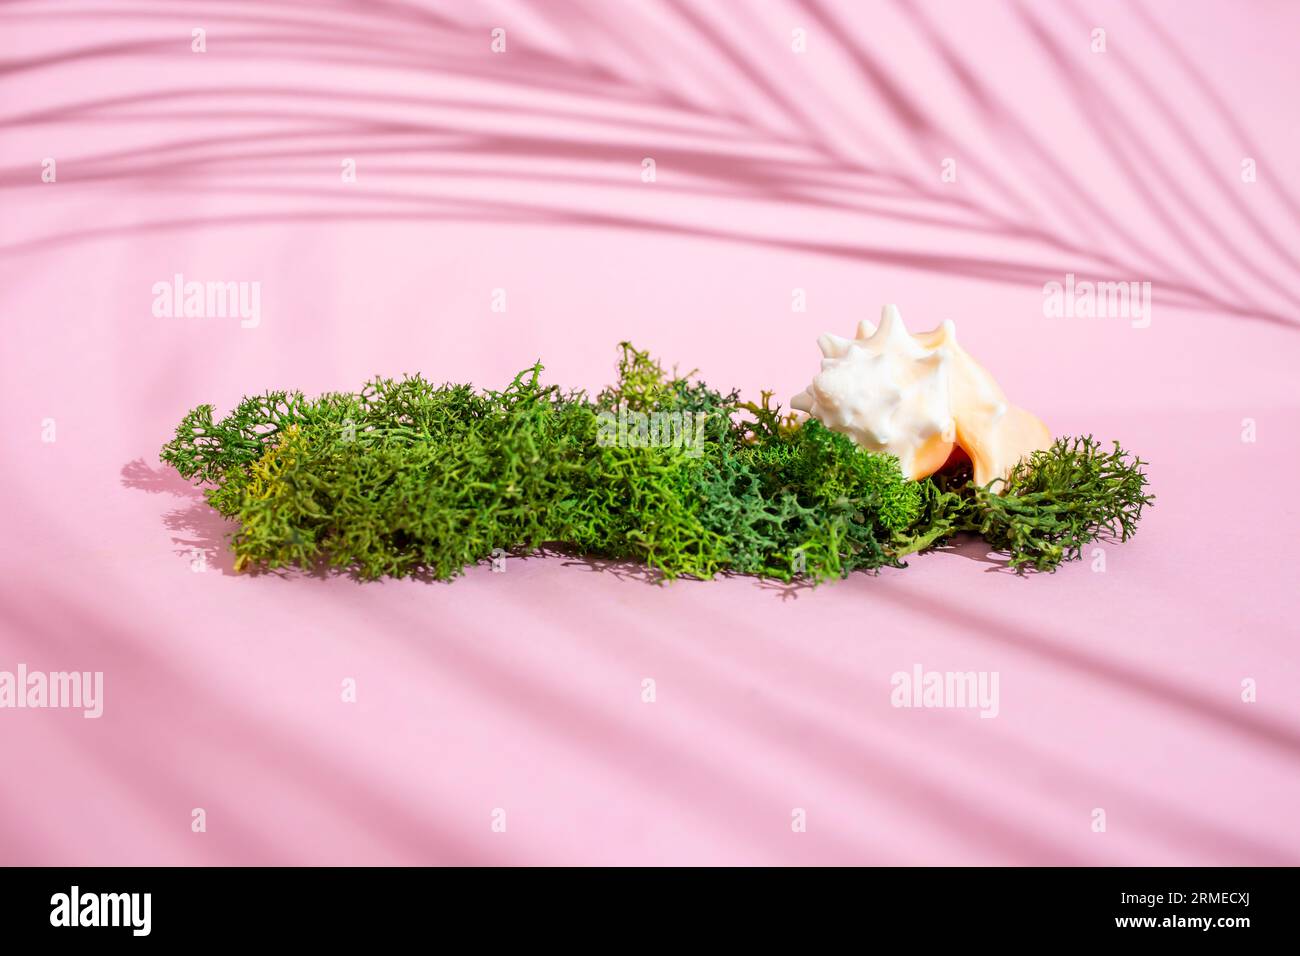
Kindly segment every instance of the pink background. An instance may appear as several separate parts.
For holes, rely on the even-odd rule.
[[[0,710],[0,862],[54,864],[517,863],[1300,864],[1300,663],[1296,650],[1298,265],[1299,5],[1284,3],[317,3],[41,2],[0,7],[0,294],[2,303],[0,668],[104,670],[105,714]],[[1118,438],[1147,457],[1157,502],[1134,542],[1107,548],[1104,574],[1084,562],[1030,580],[1003,573],[971,544],[914,559],[912,567],[804,591],[739,579],[652,586],[625,572],[558,558],[511,560],[504,575],[479,567],[451,585],[231,574],[222,523],[156,456],[185,410],[268,388],[345,389],[404,370],[496,387],[540,356],[551,381],[597,388],[612,377],[616,342],[627,337],[721,386],[772,387],[784,402],[816,372],[818,332],[846,334],[888,300],[918,329],[952,317],[966,346],[1055,431]],[[889,675],[914,666],[1001,673],[1001,715],[892,709]],[[1154,322],[1044,318],[1041,287],[1065,276],[1154,283]],[[178,272],[197,280],[262,282],[262,323],[152,317],[152,284]],[[207,29],[207,53],[190,52],[191,28]],[[57,158],[57,183],[40,182],[42,158]],[[358,681],[358,703],[339,701],[344,678]],[[357,159],[358,182],[340,182],[343,158]],[[640,182],[642,158],[657,160],[657,182]],[[191,572],[192,548],[209,553],[209,571]],[[496,26],[507,29],[507,53],[488,49]],[[207,810],[208,832],[190,832],[194,807]],[[507,313],[489,310],[493,288],[507,290]],[[807,810],[807,833],[791,832],[792,808]],[[1242,679],[1257,681],[1258,702],[1240,701]],[[793,288],[806,289],[808,312],[791,312]],[[640,702],[645,677],[657,681],[657,703]],[[807,52],[791,51],[792,29],[807,30]],[[1089,50],[1095,27],[1106,29],[1106,53]]]

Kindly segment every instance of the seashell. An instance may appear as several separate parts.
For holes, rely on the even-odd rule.
[[[861,448],[897,456],[904,474],[916,480],[939,470],[958,449],[972,462],[975,481],[981,485],[1005,476],[1024,455],[1049,447],[1053,438],[1045,425],[1028,411],[1010,404],[995,380],[957,342],[955,325],[949,320],[929,332],[909,334],[895,305],[884,306],[878,328],[863,320],[853,340],[826,333],[817,340],[823,355],[821,370],[807,389],[791,399],[791,406],[816,418],[827,427],[850,436]]]

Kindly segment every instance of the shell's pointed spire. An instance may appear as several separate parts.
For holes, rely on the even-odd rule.
[[[907,330],[897,306],[892,304],[887,304],[882,309],[880,323],[873,338],[878,337],[882,340],[886,341],[899,335],[908,335]]]
[[[818,344],[825,358],[836,358],[844,356],[847,352],[851,341],[830,333],[824,333],[818,339]]]

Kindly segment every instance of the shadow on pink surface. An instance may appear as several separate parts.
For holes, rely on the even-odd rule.
[[[1079,129],[1094,130],[1132,209],[1102,195],[1040,120],[981,80],[920,6],[888,5],[924,45],[927,68],[957,86],[981,125],[999,138],[997,154],[962,134],[953,116],[914,93],[851,21],[827,5],[809,0],[791,6],[823,31],[849,68],[845,98],[883,107],[891,137],[847,112],[836,98],[787,95],[788,81],[733,39],[734,25],[680,2],[665,2],[662,10],[713,68],[727,68],[746,95],[725,96],[722,89],[674,88],[671,75],[649,85],[627,68],[626,49],[639,47],[635,14],[611,17],[598,6],[564,5],[531,12],[590,38],[594,29],[612,45],[578,61],[517,39],[508,58],[477,53],[489,26],[466,14],[428,16],[386,6],[275,4],[276,14],[210,10],[213,21],[257,28],[220,41],[237,62],[271,69],[300,57],[317,67],[358,63],[403,74],[403,86],[376,92],[249,83],[156,90],[40,107],[3,119],[6,129],[91,124],[100,129],[208,123],[222,132],[67,157],[68,184],[133,189],[144,212],[158,191],[281,200],[282,209],[231,215],[147,218],[31,238],[1,247],[10,256],[147,233],[299,223],[452,221],[638,230],[747,243],[997,282],[1032,283],[1071,271],[1142,275],[1151,281],[1163,303],[1295,327],[1297,259],[1285,241],[1227,184],[1183,120],[1134,60],[1119,58],[1128,98],[1148,105],[1196,162],[1195,187],[1166,164],[1158,191],[1147,172],[1152,158],[1135,119],[1083,71],[1042,17],[1013,2],[1007,30],[1038,48],[1043,82],[1062,88]],[[909,223],[926,235],[981,235],[1011,245],[976,257],[870,243],[820,241],[703,225],[691,211],[691,197],[845,214],[852,232],[873,234]],[[44,72],[141,56],[169,60],[174,39],[99,44],[2,62],[0,76]],[[975,167],[994,192],[978,198],[934,185],[885,145],[894,134],[916,155],[954,153]],[[493,183],[616,190],[622,209],[645,208],[638,216],[558,202],[513,202],[494,196]],[[362,141],[366,168],[405,189],[314,189],[294,184]],[[498,84],[504,91],[557,90],[577,99],[566,111],[519,95],[501,103],[480,89],[464,98],[413,96],[411,86],[436,78]],[[652,129],[657,163],[674,174],[655,191],[681,200],[671,206],[634,201],[639,186],[611,172],[629,160]],[[1171,43],[1168,49],[1208,113],[1232,123],[1196,66]],[[0,187],[39,190],[24,165],[0,170]],[[285,102],[281,109],[201,109],[202,100],[244,101]],[[459,126],[465,111],[500,120],[495,131]],[[1270,185],[1295,226],[1298,208],[1283,182]],[[526,120],[561,122],[573,133],[530,132]],[[652,108],[673,122],[623,116],[619,107]],[[188,104],[163,114],[135,111],[139,105],[180,101]],[[1094,233],[1085,244],[1051,220],[1067,222]],[[1220,209],[1239,224],[1250,243],[1235,242]],[[681,145],[703,133],[719,142],[709,150]],[[49,17],[19,7],[6,15],[19,21]],[[371,109],[405,112],[402,119],[371,119]],[[148,6],[120,15],[128,24],[148,17]],[[446,106],[458,119],[430,120],[426,114]],[[325,115],[303,107],[322,100],[333,108]],[[439,163],[421,167],[406,159],[432,155]],[[1259,294],[1266,288],[1284,308],[1271,307]],[[1154,229],[1135,228],[1134,208]],[[1087,23],[1062,7],[1078,29]]]
[[[767,750],[794,754],[815,765],[845,791],[869,790],[887,780],[890,800],[948,828],[952,834],[993,855],[1014,846],[1022,861],[1066,865],[1099,862],[1093,855],[1030,828],[1020,828],[995,804],[985,806],[940,774],[925,770],[881,740],[861,736],[801,703],[816,698],[840,700],[851,710],[860,690],[834,669],[791,657],[782,666],[782,682],[797,684],[787,699],[766,698],[757,710],[746,678],[735,671],[736,657],[701,648],[688,631],[724,632],[731,623],[705,603],[692,604],[690,625],[673,626],[670,618],[638,623],[622,611],[586,606],[584,629],[601,635],[622,632],[624,643],[658,644],[661,667],[670,662],[699,685],[709,719],[759,738]],[[640,731],[635,725],[567,698],[564,683],[542,671],[521,670],[491,657],[427,641],[406,648],[428,673],[454,673],[458,683],[514,713],[534,731],[554,740],[576,741],[588,758],[633,780],[650,774],[675,804],[727,819],[739,839],[762,830],[761,810],[737,811],[732,794],[751,792],[763,782],[693,750]],[[1101,699],[1131,698],[1235,740],[1241,748],[1271,747],[1292,766],[1300,766],[1300,734],[1285,724],[1250,716],[1175,682],[1019,626],[1013,613],[995,615],[942,602],[922,602],[882,584],[872,591],[876,600],[894,603],[899,611],[959,628],[966,640],[1009,649],[1040,665],[1041,673],[1064,672],[1098,686]],[[1172,843],[1202,841],[1230,859],[1279,866],[1294,861],[1288,853],[1115,781],[1094,775],[1041,749],[1001,738],[994,747],[966,737],[961,744],[1001,765],[1033,766],[1063,794],[1078,786],[1123,794],[1134,823]],[[164,468],[136,459],[122,467],[122,484],[131,489],[191,500],[193,505],[162,517],[182,556],[195,546],[214,556],[223,574],[248,582],[257,577],[232,571],[225,543],[231,527],[205,504],[198,489]],[[307,767],[318,754],[309,743],[272,734],[248,774],[266,774],[296,752],[284,784],[310,793],[340,772],[338,763]],[[548,563],[643,586],[658,583],[658,577],[641,566],[545,551],[516,557],[544,573]],[[387,849],[426,862],[486,862],[473,846],[457,846],[436,833],[412,842],[394,836]],[[122,641],[116,660],[133,658],[139,686],[175,687],[183,679]],[[1015,576],[978,541],[963,540],[940,550],[1026,583],[1033,578]],[[221,708],[217,700],[193,700],[194,689],[182,687],[175,698],[148,701],[150,713],[162,711]],[[419,619],[385,605],[379,635],[415,633]],[[738,579],[741,583],[785,599],[814,594],[810,585]],[[346,572],[282,572],[271,575],[286,589],[305,579],[351,581]],[[852,860],[883,862],[879,847],[840,839],[835,848]],[[403,835],[419,830],[417,819],[389,805],[376,813]],[[530,614],[532,624],[547,635],[564,631],[564,619],[546,620],[547,605],[536,604]],[[237,715],[221,732],[232,741],[266,736]],[[328,808],[343,818],[354,806],[377,812],[361,789]],[[271,835],[247,832],[233,853],[243,860],[251,848],[273,842]],[[162,741],[150,750],[168,760],[186,746],[183,740]],[[181,728],[185,741],[197,731],[210,745],[224,739],[209,726]],[[164,804],[178,799],[185,789],[175,780],[160,798]],[[132,729],[130,740],[158,735],[159,727]],[[201,762],[220,765],[229,758],[218,749]],[[88,617],[60,624],[75,631],[92,623]],[[466,582],[423,582],[446,592]],[[709,588],[711,583],[683,581],[674,587]],[[98,759],[126,761],[126,749]]]

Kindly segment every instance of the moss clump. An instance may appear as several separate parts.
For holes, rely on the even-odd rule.
[[[227,417],[215,421],[211,405],[201,405],[185,416],[160,456],[186,478],[201,480],[212,507],[238,523],[232,542],[238,569],[337,567],[365,579],[416,574],[447,580],[499,550],[518,552],[551,546],[600,557],[642,563],[668,578],[732,573],[821,580],[893,565],[960,532],[979,533],[1017,569],[1052,570],[1097,537],[1129,537],[1149,497],[1141,462],[1116,446],[1105,453],[1091,438],[1063,440],[1023,461],[1000,487],[975,487],[960,467],[918,482],[905,479],[893,457],[869,453],[818,423],[781,415],[766,392],[758,404],[713,389],[693,376],[667,372],[651,356],[622,343],[618,381],[594,397],[541,384],[541,365],[524,370],[502,391],[477,391],[468,385],[435,385],[418,376],[371,381],[359,393],[331,393],[312,400],[297,392],[271,392],[243,400]],[[636,428],[613,435],[613,421],[629,415],[655,419],[660,442],[636,441]]]

